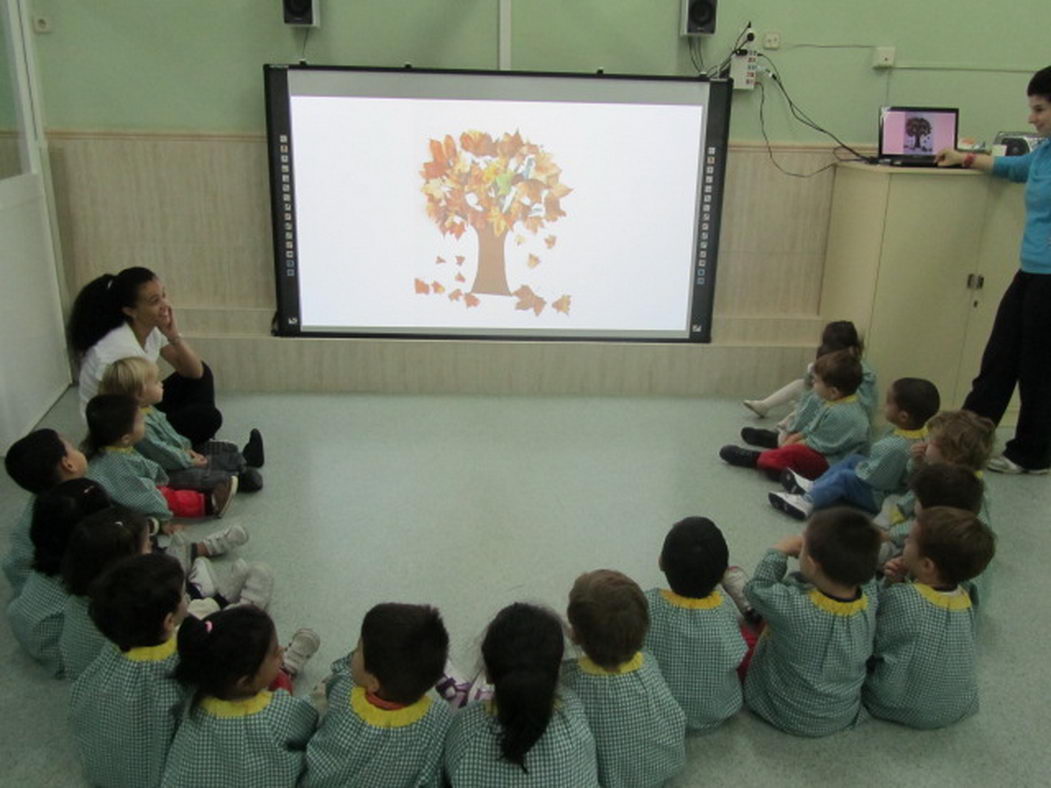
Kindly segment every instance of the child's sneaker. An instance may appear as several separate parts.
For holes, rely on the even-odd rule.
[[[249,540],[249,536],[244,527],[238,524],[212,534],[200,540],[211,557],[218,556],[244,544]]]
[[[250,571],[250,565],[245,559],[239,558],[236,561],[228,562],[226,575],[216,578],[216,589],[219,595],[225,599],[227,604],[235,603],[240,599],[242,591],[247,581]]]
[[[768,409],[760,400],[743,400],[742,403],[745,407],[754,413],[760,419],[765,418],[768,414]]]
[[[783,487],[787,492],[798,495],[803,495],[807,493],[812,489],[814,482],[790,469],[785,469],[780,476],[780,480]]]
[[[189,614],[199,619],[203,619],[221,609],[217,601],[213,598],[204,598],[200,599],[194,599],[190,600],[187,606]]]
[[[772,449],[778,448],[778,433],[774,430],[770,430],[752,427],[743,427],[740,434],[743,441],[747,444],[763,448]]]
[[[188,584],[193,587],[199,597],[204,599],[216,595],[217,582],[209,558],[199,557],[194,560],[190,571],[186,577]]]
[[[252,605],[266,611],[272,597],[274,580],[273,571],[267,564],[257,562],[249,564],[249,570],[241,589],[237,605]]]
[[[740,566],[729,566],[720,582],[721,587],[730,598],[746,621],[755,624],[760,618],[749,602],[744,592],[744,587],[748,580],[748,575]]]
[[[295,632],[291,641],[285,649],[283,668],[290,676],[294,677],[300,673],[304,665],[318,650],[321,642],[319,635],[311,629],[301,628]]]
[[[221,518],[225,513],[237,492],[238,486],[238,480],[236,476],[231,476],[214,487],[211,495],[212,509],[212,513],[214,517]]]
[[[784,492],[770,492],[768,496],[769,501],[773,507],[799,520],[806,520],[810,515],[813,510],[813,504],[801,495]]]
[[[265,454],[262,436],[258,429],[253,428],[250,432],[250,438],[243,448],[241,452],[248,466],[256,468],[263,467],[265,460]]]
[[[721,448],[719,452],[719,457],[729,464],[737,467],[756,468],[760,452],[746,449],[736,446],[728,445]]]

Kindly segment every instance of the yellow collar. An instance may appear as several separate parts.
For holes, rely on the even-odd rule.
[[[662,597],[670,604],[676,607],[687,609],[702,610],[707,610],[719,607],[722,603],[723,599],[721,594],[716,590],[711,593],[707,596],[702,598],[697,598],[681,596],[670,590],[662,589],[660,592]]]
[[[636,653],[632,659],[610,670],[608,670],[594,663],[590,658],[583,656],[578,659],[578,665],[583,672],[593,675],[609,676],[622,675],[635,671],[642,667],[644,660],[642,651]]]
[[[408,726],[422,719],[428,711],[432,702],[426,695],[416,702],[400,709],[386,710],[378,707],[367,701],[365,688],[356,685],[351,691],[349,698],[350,705],[354,712],[363,720],[374,727],[383,728],[398,728]]]
[[[206,696],[200,700],[200,707],[211,716],[227,719],[245,717],[261,712],[270,704],[273,694],[267,690],[263,690],[251,697],[239,700],[223,700],[213,696]]]
[[[145,416],[154,412],[154,407],[151,405],[147,405],[145,406],[140,406],[140,410]]]
[[[919,440],[928,437],[928,430],[926,426],[922,427],[922,428],[914,430],[908,430],[897,428],[893,429],[893,434],[911,440]]]
[[[175,653],[176,649],[176,638],[174,635],[163,643],[155,646],[141,647],[136,647],[121,653],[125,658],[137,662],[152,662],[163,661]]]
[[[828,402],[829,405],[835,405],[846,404],[858,401],[858,398],[856,394],[852,394],[837,400],[829,401]]]
[[[858,599],[849,602],[845,602],[834,599],[826,595],[814,587],[809,594],[810,601],[818,608],[833,614],[843,616],[850,616],[868,609],[868,598],[863,592]]]
[[[982,470],[978,470],[974,472],[976,478],[980,480],[982,480],[984,476],[984,471]]]
[[[972,607],[971,599],[965,589],[960,586],[950,592],[941,592],[926,584],[913,582],[912,585],[925,600],[936,606],[951,611],[957,611],[966,610]]]
[[[102,451],[109,453],[131,453],[135,451],[133,447],[111,446],[102,447]]]

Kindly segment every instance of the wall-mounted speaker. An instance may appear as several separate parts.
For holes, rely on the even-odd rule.
[[[319,12],[320,0],[282,0],[284,19],[285,24],[304,27],[319,27]]]
[[[710,35],[715,33],[716,25],[716,10],[717,0],[681,0],[681,26],[680,33],[685,36]]]

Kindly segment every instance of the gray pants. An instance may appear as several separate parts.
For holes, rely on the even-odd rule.
[[[236,475],[243,471],[247,466],[238,446],[230,442],[212,440],[195,447],[196,451],[208,458],[208,464],[203,467],[194,467],[186,469],[169,471],[169,487],[176,489],[189,489],[209,492],[232,475]]]

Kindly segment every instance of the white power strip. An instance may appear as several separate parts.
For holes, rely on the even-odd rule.
[[[753,90],[756,84],[758,65],[758,59],[755,49],[744,49],[744,54],[734,54],[731,58],[729,74],[733,81],[733,90]]]

